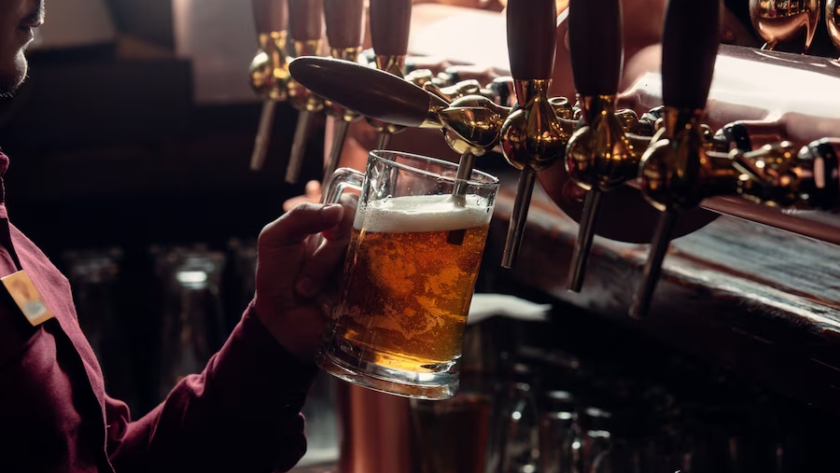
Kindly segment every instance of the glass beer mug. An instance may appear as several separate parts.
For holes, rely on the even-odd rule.
[[[426,157],[390,151],[372,151],[369,156],[366,173],[343,168],[327,179],[324,202],[336,203],[347,188],[359,190],[360,196],[342,279],[341,290],[318,359],[321,368],[339,378],[377,391],[419,399],[443,399],[452,397],[457,391],[459,383],[456,361],[461,357],[464,331],[498,189],[498,179],[485,173],[473,171],[469,180],[456,180],[458,165]]]

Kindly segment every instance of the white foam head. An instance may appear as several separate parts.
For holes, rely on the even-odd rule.
[[[369,202],[366,207],[358,209],[353,226],[360,230],[363,226],[367,232],[388,233],[402,233],[448,231],[478,227],[488,224],[492,217],[492,207],[488,205],[487,199],[474,195],[466,195],[466,205],[461,205],[455,201],[451,195],[426,195],[422,196],[408,196],[383,199]]]

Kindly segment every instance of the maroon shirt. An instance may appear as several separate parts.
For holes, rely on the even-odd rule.
[[[301,362],[281,347],[258,319],[251,304],[225,345],[208,363],[203,373],[184,378],[161,405],[140,419],[131,421],[127,404],[107,397],[99,364],[78,323],[68,281],[30,240],[9,223],[0,181],[0,278],[22,269],[29,275],[55,318],[33,328],[0,285],[0,473],[109,472],[123,473],[210,472],[239,473],[285,471],[292,468],[305,452],[304,423],[300,411],[317,368]],[[0,178],[8,167],[8,158],[0,152]]]

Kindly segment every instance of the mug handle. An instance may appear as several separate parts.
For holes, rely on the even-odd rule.
[[[327,179],[322,191],[322,204],[334,204],[339,203],[341,197],[348,188],[357,190],[361,193],[362,187],[364,182],[365,174],[356,170],[348,168],[339,168]]]

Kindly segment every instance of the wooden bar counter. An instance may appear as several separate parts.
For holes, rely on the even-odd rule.
[[[596,237],[583,290],[579,295],[566,291],[567,275],[578,225],[553,204],[541,188],[534,191],[523,247],[517,267],[508,274],[520,284],[532,287],[602,318],[605,324],[618,323],[637,330],[692,357],[730,370],[786,395],[836,413],[840,411],[840,316],[840,247],[732,217],[722,216],[703,229],[674,241],[665,263],[649,316],[640,322],[629,317],[629,308],[640,280],[649,245],[625,244]],[[497,201],[488,243],[489,265],[500,261],[515,194],[517,176],[513,172],[496,172],[504,184]]]

